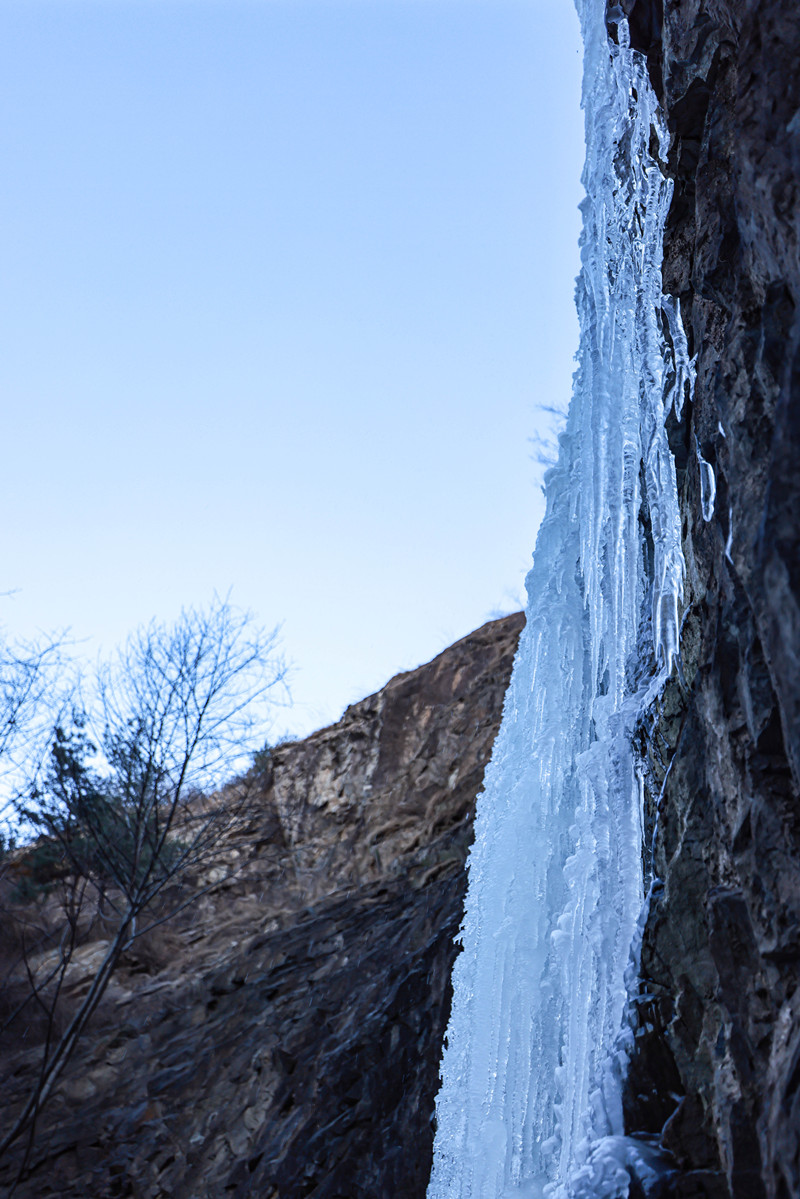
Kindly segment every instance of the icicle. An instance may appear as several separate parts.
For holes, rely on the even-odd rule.
[[[620,1081],[625,1056],[617,1041],[626,1002],[626,972],[643,898],[641,797],[631,739],[637,714],[666,678],[677,656],[684,571],[675,470],[663,424],[669,406],[679,415],[695,379],[677,304],[661,295],[662,237],[672,187],[657,164],[667,156],[668,136],[641,56],[630,50],[624,16],[616,14],[618,45],[606,39],[605,0],[578,0],[585,44],[584,91],[587,149],[580,276],[576,293],[582,335],[572,398],[556,462],[546,479],[547,506],[529,576],[527,616],[500,730],[477,809],[460,954],[453,975],[453,1006],[444,1050],[430,1199],[491,1199],[589,1194],[599,1199],[623,1195],[636,1156],[623,1137]],[[654,651],[642,655],[649,623]]]
[[[729,506],[728,515],[728,534],[725,547],[725,558],[733,565],[733,560],[731,555],[733,534],[732,521],[732,508]]]
[[[704,521],[708,522],[713,518],[716,492],[716,482],[713,467],[702,457],[699,442],[695,437],[696,447],[696,455],[699,469],[701,489],[701,508]]]
[[[662,300],[662,309],[666,317],[672,346],[671,356],[674,375],[672,382],[669,386],[665,400],[666,413],[673,407],[677,419],[681,421],[684,403],[688,395],[692,396],[696,379],[696,360],[688,355],[688,341],[682,322],[678,300],[673,297],[665,295]]]

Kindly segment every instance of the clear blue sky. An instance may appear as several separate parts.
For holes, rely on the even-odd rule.
[[[548,425],[540,407],[568,403],[577,335],[573,306],[583,145],[578,21],[570,0],[0,0],[0,365],[3,543],[0,616],[12,635],[68,625],[90,657],[148,619],[227,591],[268,625],[282,621],[285,652],[294,663],[295,709],[280,716],[277,730],[308,730],[494,615],[518,607],[542,506],[533,437]]]

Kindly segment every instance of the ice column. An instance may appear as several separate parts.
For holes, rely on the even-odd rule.
[[[642,899],[641,808],[630,730],[642,705],[671,669],[676,655],[683,568],[674,466],[663,425],[668,405],[679,410],[693,377],[677,306],[662,299],[660,264],[670,185],[658,163],[667,153],[668,138],[641,56],[630,50],[624,18],[615,25],[618,44],[608,40],[604,0],[578,0],[585,45],[583,100],[586,128],[581,276],[577,288],[581,340],[573,396],[556,463],[546,478],[547,507],[528,580],[528,611],[501,727],[478,807],[460,955],[454,970],[453,1008],[444,1051],[430,1199],[498,1199],[510,1196],[570,1196],[575,1178],[598,1140],[622,1133],[616,1045],[626,999],[625,974]],[[597,1197],[625,1195],[627,1184],[600,1181]]]

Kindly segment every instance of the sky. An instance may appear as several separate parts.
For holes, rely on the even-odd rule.
[[[574,304],[583,150],[578,19],[566,0],[0,0],[0,358],[2,549],[0,620],[10,638],[69,628],[75,654],[93,660],[141,624],[226,594],[268,627],[281,624],[294,704],[276,713],[269,737],[306,733],[494,616],[520,608],[542,505],[540,443],[568,403],[578,335]]]

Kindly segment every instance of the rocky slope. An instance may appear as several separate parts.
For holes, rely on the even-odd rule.
[[[660,1133],[683,1171],[677,1194],[782,1199],[800,1194],[800,482],[800,6],[788,0],[627,0],[633,42],[648,55],[651,76],[666,110],[674,139],[668,167],[676,182],[665,251],[664,290],[679,296],[698,373],[694,404],[671,435],[679,470],[688,589],[681,648],[686,687],[674,681],[648,735],[652,775],[651,827],[656,888],[643,941],[644,1001],[627,1107],[631,1129]],[[698,450],[716,474],[716,494],[712,519],[703,518]]]
[[[415,671],[400,675],[379,692],[348,709],[340,723],[271,753],[246,820],[220,848],[212,869],[195,883],[212,888],[182,918],[135,943],[40,1123],[28,1173],[14,1191],[16,1199],[119,1197],[193,1199],[257,1195],[261,1199],[421,1199],[426,1189],[432,1150],[432,1117],[442,1039],[449,1010],[449,979],[465,884],[464,861],[475,798],[495,738],[523,616],[519,614],[488,624]],[[38,1056],[39,1027],[30,1011],[5,1039],[1,1094],[6,1122],[27,1093]],[[105,945],[97,939],[83,946],[68,978],[67,1001],[81,993]],[[9,1194],[21,1160],[21,1146],[0,1165],[0,1186]]]

